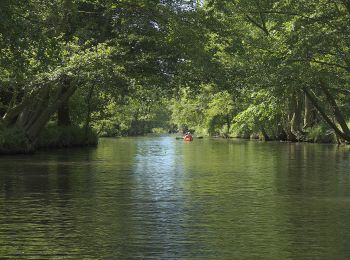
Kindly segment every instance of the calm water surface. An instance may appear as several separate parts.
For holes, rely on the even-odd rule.
[[[203,139],[188,143],[169,137],[146,137],[142,138],[101,139],[98,148],[43,151],[31,156],[0,157],[0,259],[350,259],[350,149],[326,145],[250,142],[244,141]]]

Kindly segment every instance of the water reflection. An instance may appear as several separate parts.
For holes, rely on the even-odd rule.
[[[238,258],[295,259],[346,259],[350,257],[350,230],[349,225],[350,209],[349,150],[327,145],[265,143],[227,140],[196,140],[191,144],[169,137],[156,138],[102,139],[98,149],[78,149],[43,152],[30,156],[0,157],[0,258],[17,259],[131,259],[135,258],[226,259]]]

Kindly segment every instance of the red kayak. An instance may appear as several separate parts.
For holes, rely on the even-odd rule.
[[[193,141],[193,139],[192,135],[188,134],[186,134],[183,138],[184,141]]]

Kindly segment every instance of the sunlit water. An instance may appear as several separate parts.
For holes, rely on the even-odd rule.
[[[98,148],[45,151],[29,156],[0,157],[0,259],[256,259],[350,259],[350,148],[326,145],[252,142],[232,140],[207,139],[186,143],[171,137],[148,137],[141,138],[101,139]]]

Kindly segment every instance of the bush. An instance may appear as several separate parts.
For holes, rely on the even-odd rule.
[[[333,131],[327,128],[326,126],[322,125],[318,125],[311,128],[310,129],[307,134],[307,139],[315,143],[335,143],[336,141],[336,137]]]
[[[33,149],[30,144],[25,134],[21,129],[14,128],[10,128],[8,129],[1,129],[0,132],[0,154],[8,154],[23,153],[27,153],[32,151]]]
[[[39,138],[38,143],[38,147],[47,148],[57,148],[78,146],[95,145],[97,144],[98,140],[97,134],[90,129],[85,134],[85,129],[77,126],[63,126],[59,127],[55,126],[49,126],[43,130]]]
[[[253,132],[247,124],[233,124],[231,127],[230,132],[231,136],[238,137],[236,138],[250,139],[250,137],[253,133]]]
[[[164,134],[169,133],[163,128],[152,128],[151,132],[155,134]]]

